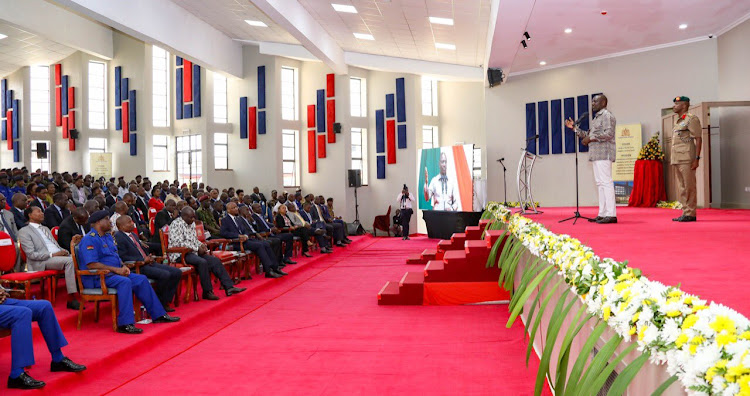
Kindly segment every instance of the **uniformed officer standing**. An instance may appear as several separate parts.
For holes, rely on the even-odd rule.
[[[696,170],[699,164],[702,142],[700,121],[698,117],[688,112],[691,100],[685,96],[679,96],[674,98],[673,110],[679,117],[673,129],[671,152],[671,164],[675,171],[676,176],[678,200],[683,206],[683,215],[672,220],[679,222],[696,222],[697,191],[696,184]]]
[[[110,233],[112,226],[109,220],[109,211],[103,210],[91,214],[89,221],[92,230],[83,237],[79,245],[78,261],[81,270],[107,270],[111,272],[105,276],[105,285],[117,289],[118,306],[117,331],[121,333],[136,334],[142,333],[142,329],[135,327],[135,320],[133,308],[133,293],[145,306],[154,323],[176,322],[180,318],[169,316],[166,312],[150,284],[147,277],[143,275],[131,273],[127,266],[123,266],[117,251],[116,245]],[[85,276],[82,280],[84,288],[100,288],[99,276]]]

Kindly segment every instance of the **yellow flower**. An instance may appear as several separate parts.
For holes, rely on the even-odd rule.
[[[631,323],[636,323],[640,315],[640,311],[634,314],[631,319]]]
[[[689,338],[687,334],[683,333],[681,333],[678,337],[675,342],[675,345],[679,348],[680,348],[687,342]]]
[[[718,315],[714,321],[709,325],[715,332],[720,333],[723,331],[726,331],[733,334],[736,333],[736,328],[735,324],[728,316],[722,315]]]
[[[630,329],[628,334],[630,335],[634,335],[635,334],[637,330],[635,326],[632,326]]]
[[[642,341],[645,335],[646,327],[647,326],[642,326],[638,333],[638,340],[641,341]]]
[[[731,382],[735,382],[739,377],[742,382],[742,378],[750,374],[750,370],[741,364],[737,366],[729,367],[725,375],[726,379]]]
[[[694,336],[690,341],[690,345],[689,349],[691,354],[695,354],[697,350],[697,347],[701,345],[704,341],[705,343],[705,338],[701,336]]]
[[[741,333],[739,337],[744,340],[750,340],[750,331],[743,331],[745,332]]]
[[[684,320],[682,325],[682,329],[685,330],[690,328],[697,322],[698,318],[698,316],[694,314],[689,314]]]
[[[621,292],[627,288],[628,286],[629,288],[629,283],[627,282],[617,282],[614,287],[615,291],[620,292]]]
[[[669,292],[667,296],[672,298],[674,297],[678,297],[682,295],[683,293],[682,291],[678,290],[674,290],[670,292]]]
[[[684,304],[689,305],[693,303],[694,298],[692,296],[688,296],[683,300]]]
[[[719,346],[724,346],[728,344],[733,343],[737,341],[737,338],[735,334],[731,333],[725,333],[723,332],[716,336],[716,341]]]
[[[603,309],[603,318],[606,322],[609,318],[611,313],[611,310],[609,306],[605,306]]]
[[[740,394],[745,395],[746,395],[750,394],[750,375],[743,375],[737,382],[739,383],[740,387]]]
[[[677,317],[683,314],[682,313],[682,312],[678,310],[670,310],[672,311],[668,311],[667,314],[668,317]]]
[[[697,305],[693,306],[693,312],[696,313],[701,310],[703,310],[709,308],[705,305]]]

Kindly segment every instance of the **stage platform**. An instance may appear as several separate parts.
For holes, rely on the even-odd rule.
[[[641,269],[647,278],[671,285],[681,284],[682,290],[725,305],[750,318],[750,291],[746,284],[750,270],[750,210],[698,209],[698,221],[693,223],[678,223],[670,220],[680,215],[680,211],[672,209],[617,207],[618,224],[596,224],[580,219],[574,226],[572,220],[562,223],[557,221],[571,216],[575,208],[539,208],[545,213],[526,217],[543,224],[555,233],[571,235],[592,248],[601,257],[608,257],[621,261],[627,260],[630,266]],[[583,216],[595,217],[598,209],[593,207],[580,208]]]

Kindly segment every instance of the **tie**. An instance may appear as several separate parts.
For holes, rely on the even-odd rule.
[[[139,242],[133,233],[129,233],[129,235],[131,239],[138,249],[143,259],[145,259],[147,256],[145,252],[143,250]]]
[[[41,199],[37,197],[37,199],[41,206],[43,210],[46,209],[46,205],[44,201]]]
[[[60,215],[61,220],[64,219],[64,218],[61,208],[56,205],[55,205]]]
[[[81,232],[81,235],[85,235],[86,233],[82,225],[79,225],[79,228]]]
[[[239,233],[242,234],[243,234],[242,230],[235,218],[234,216],[230,216],[230,217],[234,223],[237,228]]]
[[[16,237],[13,231],[7,222],[4,216],[2,214],[5,212],[0,212],[0,216],[2,219],[3,224],[4,228],[10,236],[13,241],[17,240],[16,239]]]
[[[258,216],[266,227],[267,228],[270,230],[271,227],[268,224],[262,217]]]

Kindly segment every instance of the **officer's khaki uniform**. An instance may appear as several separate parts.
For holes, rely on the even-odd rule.
[[[676,176],[678,200],[683,205],[683,216],[696,216],[697,197],[696,178],[696,171],[691,169],[692,163],[696,158],[696,151],[695,138],[701,137],[701,125],[698,117],[687,112],[686,114],[679,118],[673,129],[671,152],[671,164],[675,171]]]

